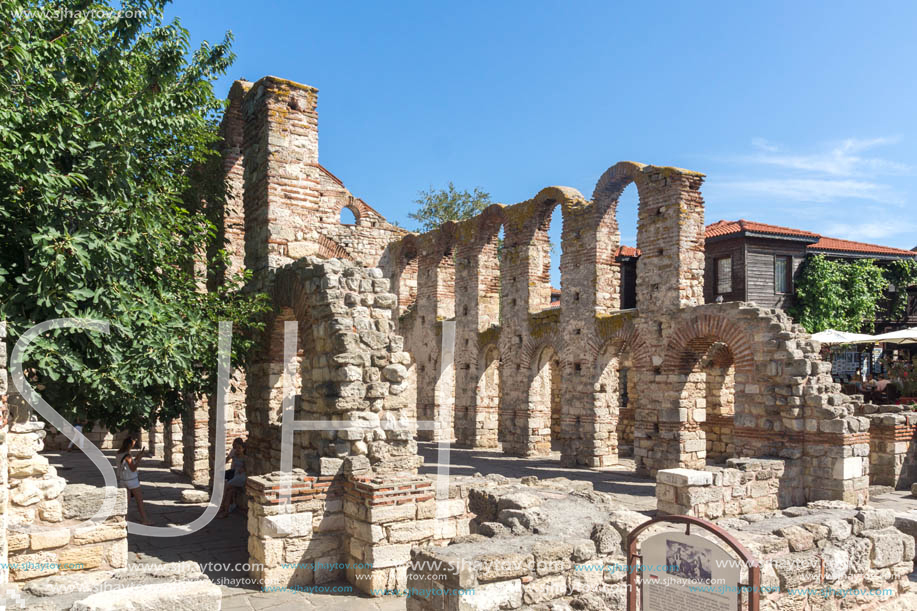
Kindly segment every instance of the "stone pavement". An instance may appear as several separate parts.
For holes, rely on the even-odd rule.
[[[656,511],[655,479],[636,476],[634,460],[620,457],[616,466],[592,469],[563,467],[559,464],[560,452],[554,452],[549,456],[541,458],[519,458],[508,456],[499,450],[477,449],[468,449],[449,447],[449,469],[451,474],[469,476],[480,473],[485,475],[495,473],[510,478],[520,478],[528,476],[535,476],[541,479],[559,477],[592,482],[596,491],[607,493],[620,502],[622,507],[641,512]],[[424,463],[419,472],[435,476],[438,466],[438,444],[434,442],[418,442],[419,453],[424,457]]]
[[[298,609],[319,609],[357,611],[395,611],[405,609],[405,600],[396,598],[372,599],[356,593],[345,583],[328,584],[328,588],[347,588],[345,592],[324,593],[284,592],[264,593],[250,581],[245,566],[248,560],[246,518],[238,510],[225,519],[215,520],[196,533],[173,538],[153,538],[129,534],[129,562],[134,565],[184,561],[197,561],[205,573],[223,591],[223,609],[229,611],[278,611]],[[457,475],[472,475],[476,472],[501,474],[507,477],[537,476],[541,478],[560,477],[591,481],[597,490],[613,494],[625,507],[639,511],[655,510],[654,481],[634,476],[632,463],[623,458],[619,466],[602,469],[570,469],[560,467],[557,454],[545,458],[525,459],[508,457],[496,450],[474,450],[450,448],[450,471]],[[160,459],[146,458],[141,465],[140,477],[147,513],[156,526],[188,524],[203,512],[204,505],[182,503],[181,491],[193,489],[186,475],[168,470]],[[69,483],[83,483],[99,486],[103,483],[102,477],[84,454],[75,451],[43,453]],[[426,463],[422,472],[436,474],[438,447],[436,443],[420,443]],[[138,521],[135,505],[131,502],[127,519]],[[114,462],[114,451],[105,451],[106,455]]]

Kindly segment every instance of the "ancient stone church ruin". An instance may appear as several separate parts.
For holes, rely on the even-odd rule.
[[[274,308],[259,352],[248,370],[235,372],[226,412],[227,437],[247,437],[249,461],[249,552],[265,585],[309,585],[345,578],[365,592],[407,588],[412,555],[428,555],[448,563],[511,539],[522,557],[557,556],[561,569],[543,574],[470,575],[468,583],[443,581],[444,588],[473,583],[509,609],[583,594],[574,564],[620,560],[622,538],[640,516],[609,505],[609,500],[576,482],[523,482],[494,478],[454,478],[438,495],[434,480],[419,474],[418,440],[501,450],[519,457],[549,456],[555,448],[564,466],[590,468],[614,466],[627,448],[639,474],[658,478],[658,511],[733,520],[728,526],[762,540],[761,554],[802,553],[810,573],[788,580],[789,568],[772,576],[780,585],[812,583],[824,549],[859,554],[857,564],[835,565],[836,580],[859,584],[871,570],[882,574],[874,580],[904,590],[914,557],[913,538],[894,529],[894,516],[853,510],[869,502],[870,466],[883,465],[883,478],[894,480],[905,470],[904,459],[888,462],[878,457],[910,422],[865,412],[855,398],[841,394],[811,337],[782,312],[745,303],[704,304],[704,174],[683,169],[620,161],[603,171],[589,199],[573,188],[548,186],[521,204],[491,206],[473,218],[417,235],[393,226],[318,162],[317,89],[269,76],[255,83],[235,82],[222,125],[224,172],[232,189],[220,229],[231,256],[230,272],[252,270],[252,288],[269,292]],[[212,400],[190,407],[186,417],[149,433],[169,463],[203,486],[212,478],[216,410]],[[639,193],[635,308],[623,309],[618,197],[631,184]],[[298,429],[294,434],[293,473],[280,473],[283,410],[300,423],[334,422],[336,430]],[[556,207],[562,215],[559,307],[551,306],[549,225]],[[567,509],[589,523],[570,527],[570,544],[548,549],[559,536],[538,521]],[[818,522],[818,511],[830,511],[838,527],[808,535],[813,545],[799,544],[796,530]],[[413,609],[453,608],[444,597],[412,600]],[[785,532],[753,526],[769,511]],[[869,421],[893,429],[873,439]],[[620,589],[603,601],[611,609],[621,601]],[[556,596],[542,593],[549,581],[564,591]],[[868,546],[886,555],[870,564]],[[351,211],[354,223],[340,222],[343,209]]]

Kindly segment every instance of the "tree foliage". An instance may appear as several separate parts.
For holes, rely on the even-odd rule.
[[[0,318],[7,320],[12,340],[36,323],[63,316],[109,320],[110,335],[64,329],[47,333],[33,343],[24,365],[48,402],[66,416],[82,415],[116,429],[177,416],[187,395],[214,391],[218,320],[234,321],[233,360],[239,364],[253,343],[238,331],[254,331],[265,305],[265,297],[241,292],[242,277],[230,278],[218,292],[205,293],[206,270],[199,264],[216,230],[199,205],[187,205],[192,200],[218,206],[225,196],[222,180],[191,186],[192,172],[215,162],[216,118],[224,106],[213,94],[212,83],[232,62],[229,33],[221,43],[190,50],[189,33],[176,22],[164,23],[163,10],[168,0],[131,0],[121,3],[121,14],[105,3],[85,0],[4,0],[0,7]]]
[[[872,260],[838,261],[829,259],[822,255],[816,255],[806,259],[796,283],[796,302],[791,313],[811,334],[827,329],[851,332],[873,331],[877,308],[889,283],[883,270]]]
[[[893,320],[900,320],[905,316],[908,303],[908,295],[907,288],[917,285],[917,259],[902,259],[890,262],[884,271],[889,284],[896,288],[891,294],[889,306],[890,314]]]
[[[422,232],[430,231],[448,221],[458,221],[470,218],[478,214],[493,203],[490,198],[490,194],[475,187],[472,192],[465,190],[458,191],[450,180],[446,189],[436,189],[432,187],[426,191],[421,191],[415,202],[418,207],[416,212],[409,213],[409,217],[418,223],[418,230]]]

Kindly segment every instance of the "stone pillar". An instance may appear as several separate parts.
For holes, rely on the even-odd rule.
[[[556,205],[563,206],[564,215],[569,208],[587,204],[576,190],[563,187],[550,187],[543,190],[533,199],[506,209],[505,239],[501,262],[500,353],[503,359],[500,382],[500,439],[507,454],[522,456],[542,455],[550,451],[550,416],[545,414],[543,409],[532,407],[537,403],[530,395],[538,354],[547,346],[545,341],[557,327],[558,313],[550,308],[550,244],[548,234],[549,219]],[[571,380],[573,364],[566,361],[567,352],[557,345],[550,345],[557,354],[566,385]],[[568,289],[562,285],[562,294]],[[561,427],[569,432],[569,426]],[[562,338],[555,338],[555,344]]]
[[[341,477],[336,469],[325,474],[306,475],[300,468],[289,474],[275,473],[249,477],[247,481],[249,541],[248,546],[252,570],[251,577],[260,581],[263,587],[291,587],[321,584],[341,578],[344,574],[341,568],[347,557],[344,535]],[[291,486],[292,496],[286,497],[281,494],[287,481]]]
[[[321,194],[319,190],[317,89],[271,76],[261,79],[249,88],[241,103],[241,112],[245,122],[243,132],[245,268],[253,271],[254,287],[263,289],[267,271],[290,263],[301,256],[318,253],[316,239],[306,237],[319,218]]]
[[[899,413],[901,406],[894,405],[886,406],[867,405],[863,407],[870,422],[869,430],[870,448],[869,460],[870,468],[870,485],[890,486],[899,490],[909,490],[917,480],[917,413]]]
[[[562,464],[573,466],[606,467],[617,463],[617,438],[618,404],[612,405],[596,395],[595,387],[602,372],[595,369],[595,339],[598,335],[597,316],[604,315],[620,302],[618,267],[612,255],[618,239],[616,227],[601,227],[596,207],[582,204],[565,208],[560,268],[562,285],[560,323],[565,355],[571,355],[572,361],[563,368],[560,433]]]
[[[498,233],[502,216],[497,214],[501,210],[495,209],[491,214],[463,222],[457,230],[455,293],[456,304],[455,395],[455,436],[458,444],[468,447],[492,448],[497,446],[497,411],[498,397],[490,397],[482,379],[487,365],[484,352],[490,345],[479,342],[480,334],[499,324],[500,274],[497,252]]]
[[[452,414],[454,403],[454,367],[442,367],[443,328],[442,322],[455,317],[455,269],[452,251],[451,227],[445,227],[421,236],[421,250],[418,269],[418,281],[413,352],[417,365],[417,420],[426,421],[435,420],[438,426],[433,430],[420,430],[417,439],[435,441],[442,439],[452,439]]]
[[[199,486],[208,486],[210,482],[210,441],[209,437],[210,427],[209,403],[206,396],[196,400],[193,396],[186,399],[187,406],[182,418],[182,468],[184,472],[191,480],[192,484]]]
[[[164,430],[164,426],[162,422],[157,421],[148,431],[148,447],[153,457],[160,458],[160,459],[164,458],[165,447]]]
[[[164,444],[163,459],[166,466],[172,470],[182,472],[184,459],[183,446],[183,424],[181,419],[175,419],[164,424]]]

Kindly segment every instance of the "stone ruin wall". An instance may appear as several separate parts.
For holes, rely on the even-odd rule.
[[[631,445],[638,469],[646,474],[672,467],[702,468],[711,459],[772,456],[802,461],[799,488],[805,499],[866,500],[868,488],[868,421],[854,414],[855,400],[842,394],[830,376],[830,366],[818,357],[818,345],[782,311],[737,302],[703,305],[703,201],[699,191],[703,176],[691,171],[622,162],[608,170],[599,181],[591,203],[573,189],[554,187],[543,190],[532,200],[511,206],[493,205],[475,218],[446,225],[419,236],[409,235],[393,245],[388,261],[399,306],[399,330],[417,364],[419,420],[436,420],[435,431],[419,431],[419,438],[454,440],[458,445],[485,448],[500,445],[509,455],[538,456],[559,448],[563,464],[596,467],[617,463],[619,440]],[[637,310],[620,311],[620,270],[614,256],[619,244],[615,210],[620,193],[633,182],[639,195]],[[548,222],[555,205],[562,209],[561,300],[559,309],[550,305]],[[440,363],[444,322],[455,320],[455,356],[452,368]],[[627,369],[628,403],[622,423],[618,372]],[[502,259],[496,253],[499,228],[505,231]]]
[[[617,463],[619,443],[632,453],[641,473],[676,467],[696,467],[733,457],[779,456],[804,462],[806,498],[865,499],[868,476],[868,422],[853,415],[853,402],[838,391],[807,335],[781,312],[732,303],[702,306],[704,268],[702,174],[685,170],[623,162],[612,167],[600,178],[591,201],[569,188],[549,187],[530,200],[513,206],[493,205],[476,217],[416,236],[390,225],[318,163],[316,89],[267,76],[256,83],[235,82],[223,124],[224,170],[231,189],[221,225],[233,270],[250,269],[253,289],[269,289],[275,271],[302,257],[336,258],[384,270],[396,299],[393,320],[412,362],[404,364],[417,377],[415,417],[435,425],[418,431],[418,439],[448,439],[470,447],[500,447],[513,455],[532,456],[559,449],[563,464],[596,467]],[[214,412],[198,405],[182,422],[165,427],[163,444],[167,462],[201,480],[213,458]],[[632,183],[638,191],[637,309],[620,311],[619,233],[615,211],[621,192]],[[562,215],[560,308],[550,306],[548,227],[552,210],[559,205]],[[230,399],[229,440],[261,425],[246,422],[254,412],[245,406],[250,375],[237,371],[238,389]],[[627,370],[628,406],[621,410],[620,370]],[[338,216],[345,206],[354,212],[356,225],[341,225]],[[205,430],[210,454],[187,449],[203,444]],[[496,246],[500,229],[506,234],[499,257]]]
[[[407,583],[414,589],[406,604],[409,611],[444,611],[452,609],[602,609],[625,611],[627,592],[627,536],[647,519],[644,514],[620,508],[612,496],[594,491],[590,482],[528,477],[521,480],[495,478],[459,483],[475,516],[470,523],[471,534],[443,547],[415,547]],[[757,513],[715,520],[718,526],[725,528],[753,554],[761,568],[761,610],[816,609],[827,611],[856,608],[894,610],[914,609],[915,598],[908,575],[913,571],[915,518],[872,508],[859,508],[837,501],[818,501],[777,511],[761,502]],[[640,540],[661,532],[683,532],[676,526],[657,523],[641,534]],[[738,465],[767,471],[768,460],[756,465]],[[776,478],[753,480],[769,487]],[[708,536],[703,529],[692,529],[692,534]],[[855,593],[850,590],[874,590],[870,595]],[[748,583],[747,571],[742,570],[743,583]]]

